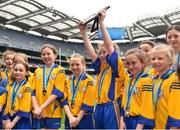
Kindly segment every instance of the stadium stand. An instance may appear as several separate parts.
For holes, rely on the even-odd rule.
[[[76,18],[67,15],[59,11],[52,8],[47,7],[38,2],[34,0],[10,0],[6,1],[2,1],[0,4],[0,54],[7,49],[11,49],[20,52],[26,53],[28,56],[30,64],[32,71],[35,67],[43,65],[40,56],[40,50],[41,46],[45,43],[50,43],[56,46],[59,51],[61,52],[56,62],[62,65],[66,69],[67,73],[70,73],[68,63],[68,57],[72,54],[76,52],[81,54],[86,57],[86,61],[88,72],[93,75],[93,71],[90,66],[91,62],[90,58],[88,56],[82,43],[76,42],[69,42],[68,39],[82,39],[81,35],[78,28],[78,23],[81,21]],[[125,30],[125,41],[118,41],[118,45],[120,46],[122,53],[122,57],[128,49],[136,47],[139,43],[137,40],[140,38],[148,39],[152,39],[156,42],[165,42],[165,38],[160,38],[158,37],[164,35],[166,28],[172,25],[176,24],[180,24],[180,11],[179,10],[166,14],[164,16],[150,17],[139,20],[133,23],[134,26],[120,27]],[[98,40],[98,32],[96,31],[92,33],[90,32],[92,24],[90,22],[88,29],[89,30],[88,34],[91,40],[93,40],[93,46],[97,48],[98,43],[94,40]],[[56,36],[63,40],[57,40],[48,38],[49,35]],[[14,26],[20,28],[21,31],[18,31],[13,28],[6,27],[9,25]],[[38,33],[42,36],[33,35],[28,32],[33,31]]]

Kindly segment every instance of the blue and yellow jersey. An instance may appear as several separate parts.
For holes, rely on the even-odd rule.
[[[124,65],[121,59],[116,51],[114,51],[112,55],[108,55],[106,61],[108,62],[106,63],[101,63],[99,58],[97,58],[95,62],[92,65],[97,75],[96,82],[95,93],[98,104],[101,104],[116,100],[120,98],[122,94],[124,81],[125,75]]]
[[[155,129],[165,129],[166,127],[168,116],[168,105],[170,94],[170,89],[176,78],[176,73],[173,71],[170,70],[163,75],[164,76],[158,77],[158,76],[154,79],[153,92],[154,111],[155,113]],[[161,89],[158,89],[159,88]]]
[[[179,103],[180,97],[179,99],[180,91],[180,82],[177,76],[175,75],[174,74],[174,78],[171,79],[175,81],[172,81],[172,84],[169,91],[168,107],[168,121],[167,126],[172,127],[180,127],[180,101]]]
[[[0,106],[4,106],[6,102],[6,92],[7,92],[5,88],[0,86]]]
[[[40,106],[52,95],[56,95],[58,96],[57,100],[54,101],[48,106],[43,110],[43,115],[44,117],[53,118],[58,118],[62,117],[62,112],[61,107],[59,101],[57,101],[58,99],[60,100],[64,97],[64,93],[65,83],[66,77],[65,72],[63,68],[56,64],[54,64],[54,68],[52,70],[51,75],[50,73],[48,80],[45,93],[43,87],[44,86],[43,75],[43,67],[41,68],[37,68],[35,71],[32,85],[33,87],[33,91],[32,96],[35,96],[37,100],[39,106]],[[47,68],[46,71],[46,75],[49,73],[50,69],[51,68]]]
[[[31,93],[32,89],[29,83],[25,81],[20,88],[16,84],[14,87],[15,82],[11,83],[13,84],[8,84],[6,88],[7,92],[7,101],[4,113],[3,119],[10,119],[10,116],[13,116],[15,114],[17,116],[26,117],[24,118],[29,118],[31,109]],[[16,92],[16,96],[13,96],[15,94]],[[12,98],[14,97],[14,99]]]
[[[81,81],[80,80],[79,86],[77,86],[78,79],[75,79],[74,81],[74,89],[75,91],[76,89],[75,87],[77,87],[77,93],[76,95],[74,90],[74,92],[73,93],[72,77],[67,80],[66,90],[67,100],[71,113],[75,116],[77,116],[79,114],[80,110],[83,110],[88,113],[88,112],[93,113],[95,102],[94,83],[94,79],[89,75],[85,73],[84,74]],[[74,104],[73,101],[73,95],[75,94],[74,101]]]
[[[152,79],[148,77],[148,75],[147,74],[143,74],[136,83],[135,88],[130,101],[129,114],[129,115],[134,116],[139,116],[141,115],[146,118],[153,119],[154,119],[153,115],[153,111],[152,94]],[[126,111],[127,101],[128,92],[128,88],[130,81],[130,76],[127,76],[125,80],[124,86],[125,86],[123,94],[122,102],[122,106],[124,110],[125,111]],[[134,84],[136,79],[134,78],[133,77],[130,88],[131,90]],[[150,109],[148,110],[147,106],[152,109]],[[149,100],[146,102],[144,101]]]
[[[11,78],[12,72],[7,71],[7,69],[5,68],[1,70],[1,76],[4,81],[3,87],[7,87],[6,86],[9,82],[11,84],[13,82]]]

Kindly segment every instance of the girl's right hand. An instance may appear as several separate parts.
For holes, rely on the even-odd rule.
[[[74,128],[80,123],[77,122],[77,118],[73,116],[70,118],[69,119],[70,127],[73,128]]]
[[[87,28],[84,22],[82,20],[79,24],[79,28],[81,33],[85,33],[87,30]]]

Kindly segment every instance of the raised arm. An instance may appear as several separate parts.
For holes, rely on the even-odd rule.
[[[81,32],[84,43],[85,48],[92,61],[93,61],[94,63],[97,58],[97,56],[93,47],[91,43],[87,34],[87,29],[86,25],[82,22],[79,24],[80,32]]]
[[[106,15],[106,11],[104,10],[103,10],[99,12],[99,19],[98,17],[99,20],[100,28],[102,32],[104,43],[106,48],[108,52],[109,55],[110,53],[110,55],[114,52],[114,48],[112,44],[112,41],[110,37],[108,32],[104,23],[104,19]]]

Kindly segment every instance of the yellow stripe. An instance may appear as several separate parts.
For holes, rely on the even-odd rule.
[[[118,125],[118,128],[120,128],[120,112],[119,107],[117,101],[113,101],[113,104],[116,116]]]

